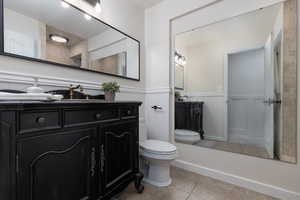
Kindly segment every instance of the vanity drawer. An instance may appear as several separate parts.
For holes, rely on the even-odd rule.
[[[134,106],[128,106],[126,107],[122,107],[120,111],[121,113],[121,118],[123,119],[127,119],[136,118],[138,115],[138,107]]]
[[[19,117],[19,133],[22,134],[38,131],[47,130],[60,128],[60,122],[59,111],[55,110],[49,110],[45,111],[41,111],[37,112],[27,111],[20,112]]]
[[[117,108],[109,108],[111,109],[91,110],[87,110],[83,111],[77,110],[73,110],[65,111],[64,123],[66,125],[64,126],[81,125],[85,123],[88,123],[101,121],[114,120],[119,120],[119,113]]]

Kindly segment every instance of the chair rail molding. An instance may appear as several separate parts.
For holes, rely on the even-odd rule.
[[[171,88],[167,87],[158,87],[156,88],[147,88],[145,91],[146,94],[161,94],[170,93],[172,92]]]
[[[31,84],[35,83],[33,78],[38,78],[38,84],[41,86],[47,86],[63,88],[68,88],[68,85],[73,84],[78,84],[82,85],[85,89],[94,90],[102,90],[101,86],[102,82],[101,81],[97,82],[86,81],[71,79],[67,79],[59,78],[48,76],[36,76],[28,74],[13,73],[11,72],[0,71],[0,83],[4,83],[25,84]],[[124,85],[121,85],[121,89],[120,89],[122,93],[128,93],[145,94],[145,90],[142,88]]]

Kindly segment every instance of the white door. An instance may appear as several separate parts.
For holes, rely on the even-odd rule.
[[[273,54],[272,35],[270,35],[266,43],[265,48],[265,102],[264,100],[265,108],[265,128],[264,126],[265,133],[265,137],[267,150],[271,158],[274,158],[274,105],[272,102],[274,99],[274,71]]]
[[[234,143],[250,144],[257,146],[265,146],[264,119],[264,93],[265,84],[264,80],[265,56],[264,48],[252,49],[231,54],[228,57],[228,136],[229,142]]]

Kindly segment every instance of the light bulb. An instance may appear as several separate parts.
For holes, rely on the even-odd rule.
[[[84,14],[85,19],[87,20],[91,20],[92,18],[90,15],[86,14]]]
[[[102,12],[102,8],[100,2],[101,1],[97,2],[95,8],[96,12],[101,13]]]
[[[61,1],[61,6],[64,8],[69,8],[71,6],[69,4],[63,1]]]
[[[48,37],[53,41],[59,43],[68,43],[69,41],[69,39],[67,37],[55,34],[52,34]]]

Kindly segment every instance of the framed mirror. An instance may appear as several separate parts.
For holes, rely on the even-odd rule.
[[[177,64],[175,66],[175,74],[176,76],[175,81],[176,79],[175,85],[175,89],[180,90],[184,90],[184,66]]]
[[[180,143],[209,148],[263,158],[293,163],[297,163],[297,5],[297,0],[287,0],[280,3],[222,21],[211,24],[178,34],[175,38],[175,48],[174,52],[178,52],[186,58],[184,80],[184,90],[176,90],[181,94],[181,98],[175,102],[175,141]],[[174,63],[175,71],[175,84],[180,83],[182,74]]]
[[[140,80],[140,42],[115,28],[97,19],[77,8],[61,0],[49,0],[45,1],[37,0],[28,0],[24,1],[14,0],[0,0],[1,4],[2,17],[1,44],[1,54],[4,55],[65,67],[100,73],[138,81]]]

